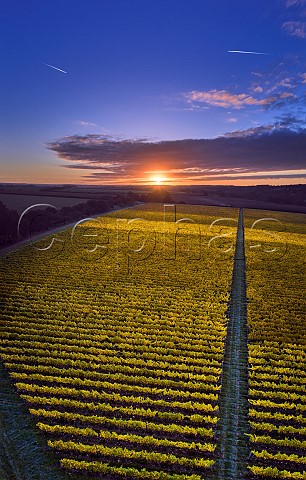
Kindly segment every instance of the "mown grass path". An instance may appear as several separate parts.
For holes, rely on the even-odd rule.
[[[55,466],[53,457],[47,451],[47,446],[42,434],[36,427],[34,419],[33,419],[16,391],[10,378],[2,362],[0,362],[0,473],[0,480],[67,480],[67,477],[62,474],[59,467]]]
[[[243,212],[240,208],[239,216],[233,272],[230,301],[228,313],[228,325],[222,375],[222,383],[220,395],[220,418],[217,431],[217,460],[215,464],[213,479],[221,480],[239,480],[245,478],[247,460],[249,453],[247,432],[248,432],[248,365],[247,332],[247,311],[246,288],[244,235]]]

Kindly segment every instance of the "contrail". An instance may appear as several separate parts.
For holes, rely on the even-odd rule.
[[[234,53],[245,54],[262,55],[272,55],[274,54],[259,52],[247,51],[233,50],[229,50],[228,53]]]
[[[44,65],[48,66],[49,67],[59,71],[63,73],[67,74],[67,72],[63,70],[49,64],[44,63]]]

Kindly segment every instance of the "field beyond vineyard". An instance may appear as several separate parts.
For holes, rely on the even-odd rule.
[[[0,259],[2,314],[0,340],[0,355],[18,393],[36,426],[36,430],[63,478],[84,479],[108,479],[217,480],[215,468],[220,450],[219,419],[221,386],[226,380],[223,375],[238,216],[238,210],[229,208],[150,204],[124,210],[82,222],[69,229],[25,247]],[[249,454],[246,459],[245,479],[275,478],[306,479],[305,394],[306,373],[305,284],[306,233],[305,214],[244,210],[247,297],[248,351],[245,355],[245,363],[248,367],[248,422]],[[33,457],[32,466],[35,476],[23,478],[47,479]],[[8,428],[10,412],[1,413],[3,428]],[[24,449],[31,458],[31,445],[24,445]],[[18,437],[18,422],[13,433]]]

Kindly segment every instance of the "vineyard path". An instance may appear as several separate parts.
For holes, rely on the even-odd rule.
[[[245,479],[247,459],[249,454],[248,439],[247,433],[249,429],[248,422],[248,365],[247,328],[247,305],[244,236],[243,209],[240,209],[236,242],[232,281],[228,315],[227,334],[225,342],[225,346],[220,397],[220,403],[219,420],[217,428],[217,447],[216,452],[217,458],[214,468],[214,480],[240,480]]]

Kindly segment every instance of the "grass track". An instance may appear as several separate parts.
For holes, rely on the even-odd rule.
[[[231,294],[228,315],[229,316],[222,375],[222,386],[220,396],[220,418],[217,431],[217,459],[214,469],[214,478],[220,480],[237,480],[245,478],[246,472],[246,465],[249,452],[247,433],[249,429],[248,424],[248,364],[246,287],[244,235],[243,212],[240,208],[231,290]]]
[[[0,362],[0,468],[0,480],[68,480],[54,464],[54,458],[47,453],[47,447],[46,442],[41,433],[37,428],[34,420],[26,408],[22,400],[17,393],[9,376],[2,362]]]

